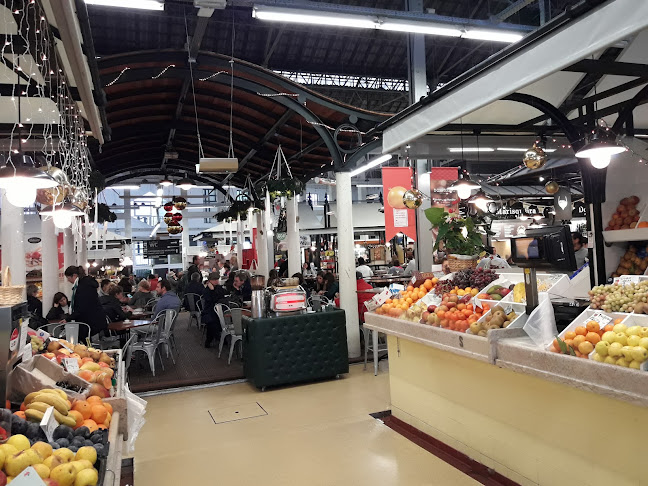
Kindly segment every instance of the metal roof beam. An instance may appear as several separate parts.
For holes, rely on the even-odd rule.
[[[537,0],[517,0],[499,13],[492,17],[493,20],[497,20],[502,21],[507,19],[529,5],[535,2]]]
[[[594,74],[605,75],[614,75],[636,77],[648,77],[648,65],[644,64],[596,60],[588,59],[584,59],[568,67],[563,69],[563,71]]]

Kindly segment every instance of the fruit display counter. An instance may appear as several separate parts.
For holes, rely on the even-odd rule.
[[[520,484],[635,485],[645,482],[642,454],[643,437],[648,433],[648,341],[648,317],[635,311],[643,311],[644,285],[594,288],[591,295],[592,306],[575,319],[562,333],[541,344],[533,341],[524,330],[528,318],[521,303],[510,302],[513,292],[507,293],[499,302],[483,299],[487,310],[464,331],[462,327],[444,328],[430,314],[416,322],[373,312],[365,314],[365,327],[387,334],[390,360],[390,390],[393,416]],[[623,454],[610,461],[591,461],[592,457],[599,457],[602,443],[617,435],[623,443]]]

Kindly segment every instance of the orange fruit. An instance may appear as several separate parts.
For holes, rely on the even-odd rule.
[[[407,291],[410,292],[414,290],[414,287],[411,285],[410,284],[407,288]]]
[[[100,397],[96,396],[91,396],[86,399],[86,400],[89,404],[93,405],[102,404],[102,400]]]
[[[75,410],[71,410],[68,415],[72,417],[76,420],[76,424],[74,428],[75,429],[80,427],[83,425],[84,419],[82,415],[79,411]]]
[[[106,409],[109,414],[112,415],[113,411],[113,408],[111,404],[109,403],[103,403],[103,405]]]
[[[95,405],[93,406],[92,407],[92,414],[91,418],[98,424],[100,423],[104,423],[106,419],[108,413],[106,409],[103,405]]]
[[[600,330],[600,326],[597,322],[593,321],[589,321],[586,325],[586,328],[588,332],[597,332]]]
[[[621,323],[620,322],[624,319],[618,319],[614,321],[614,324],[609,324],[605,326],[603,330],[605,332],[614,330],[613,329],[615,324]]]
[[[86,381],[91,382],[93,376],[93,372],[92,372],[88,370],[80,370],[78,374],[79,377]]]
[[[578,335],[580,335],[585,336],[587,333],[587,328],[583,326],[577,326],[574,331]]]
[[[429,290],[428,291],[432,289],[434,285],[432,281],[433,280],[426,280],[424,283],[425,289]]]
[[[593,351],[594,347],[594,346],[591,342],[587,341],[584,341],[578,346],[578,350],[584,355],[588,355]]]
[[[24,411],[17,411],[13,414],[23,419],[26,419],[26,415]]]
[[[92,413],[92,406],[89,402],[85,401],[77,401],[73,406],[73,410],[75,410],[79,412],[85,420],[89,419],[91,417]]]
[[[560,350],[560,345],[558,341],[558,339],[554,339],[552,344],[554,349]]]
[[[585,336],[583,335],[578,335],[572,340],[574,349],[579,349],[581,342],[582,344],[585,340]]]
[[[601,336],[596,332],[591,331],[593,332],[588,332],[585,338],[586,340],[594,345],[595,345],[601,340]]]
[[[105,425],[109,427],[111,422],[112,416],[112,414],[108,413],[106,418],[104,422],[104,426]]]
[[[97,430],[98,429],[98,425],[97,424],[94,420],[88,419],[86,421],[85,419],[82,425],[86,427],[90,430],[91,433]]]
[[[576,337],[576,333],[573,331],[568,331],[567,333],[566,331],[564,338],[567,339],[572,339]]]

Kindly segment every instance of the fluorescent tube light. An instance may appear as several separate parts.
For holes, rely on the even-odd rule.
[[[469,30],[464,33],[462,37],[468,39],[480,40],[498,42],[512,43],[517,42],[523,38],[524,36],[518,33],[501,31],[477,30]]]
[[[392,158],[392,154],[385,154],[358,168],[350,172],[350,176],[353,177],[366,171],[372,168],[382,164]]]
[[[382,30],[407,33],[414,33],[432,35],[454,37],[461,37],[463,33],[461,30],[454,28],[449,28],[437,26],[429,23],[419,22],[408,22],[386,21],[381,24],[378,24],[378,28]]]
[[[164,11],[164,3],[154,0],[85,0],[85,4],[99,6],[110,7],[125,8],[145,10],[149,10]]]
[[[376,22],[366,17],[359,15],[341,15],[329,12],[276,7],[268,7],[259,5],[254,7],[252,13],[253,17],[262,20],[319,25],[325,25],[339,27],[374,29],[376,28]]]
[[[113,185],[108,187],[109,189],[118,190],[135,190],[140,189],[140,185]]]
[[[357,184],[356,187],[375,188],[382,188],[383,186],[384,185],[376,184]]]
[[[495,150],[499,151],[518,152],[526,152],[530,149],[526,148],[516,148],[508,147],[510,148],[503,147],[505,148],[499,148],[499,147]],[[555,152],[558,149],[543,149],[544,152],[549,153]]]
[[[465,152],[463,153],[480,152],[492,152],[496,151],[492,148],[488,147],[463,147],[465,148],[457,147],[451,147],[447,149],[452,153],[460,153]]]

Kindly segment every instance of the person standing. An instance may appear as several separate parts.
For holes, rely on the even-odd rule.
[[[572,238],[573,244],[576,260],[576,264],[577,268],[582,267],[586,261],[588,256],[587,239],[579,233],[572,233]]]
[[[68,323],[72,321],[85,323],[89,325],[91,330],[90,335],[92,336],[102,331],[107,329],[106,315],[101,305],[97,291],[99,286],[96,280],[90,276],[86,276],[82,267],[76,266],[68,266],[65,271],[64,274],[68,282],[72,284],[72,295],[70,303],[70,315],[67,319]],[[84,326],[80,326],[79,333],[79,341],[85,340],[87,336],[87,332]]]
[[[230,263],[231,271],[234,272],[238,271],[239,269],[238,260],[236,255],[232,255],[230,258]]]
[[[361,273],[363,278],[368,278],[373,276],[374,274],[371,268],[367,265],[365,260],[363,257],[359,257],[358,260],[358,267],[356,268],[356,272],[360,272]]]
[[[409,276],[413,275],[413,272],[417,270],[416,259],[415,261],[414,251],[411,249],[407,249],[406,256],[408,260],[408,264],[404,270],[404,274],[405,276]]]

